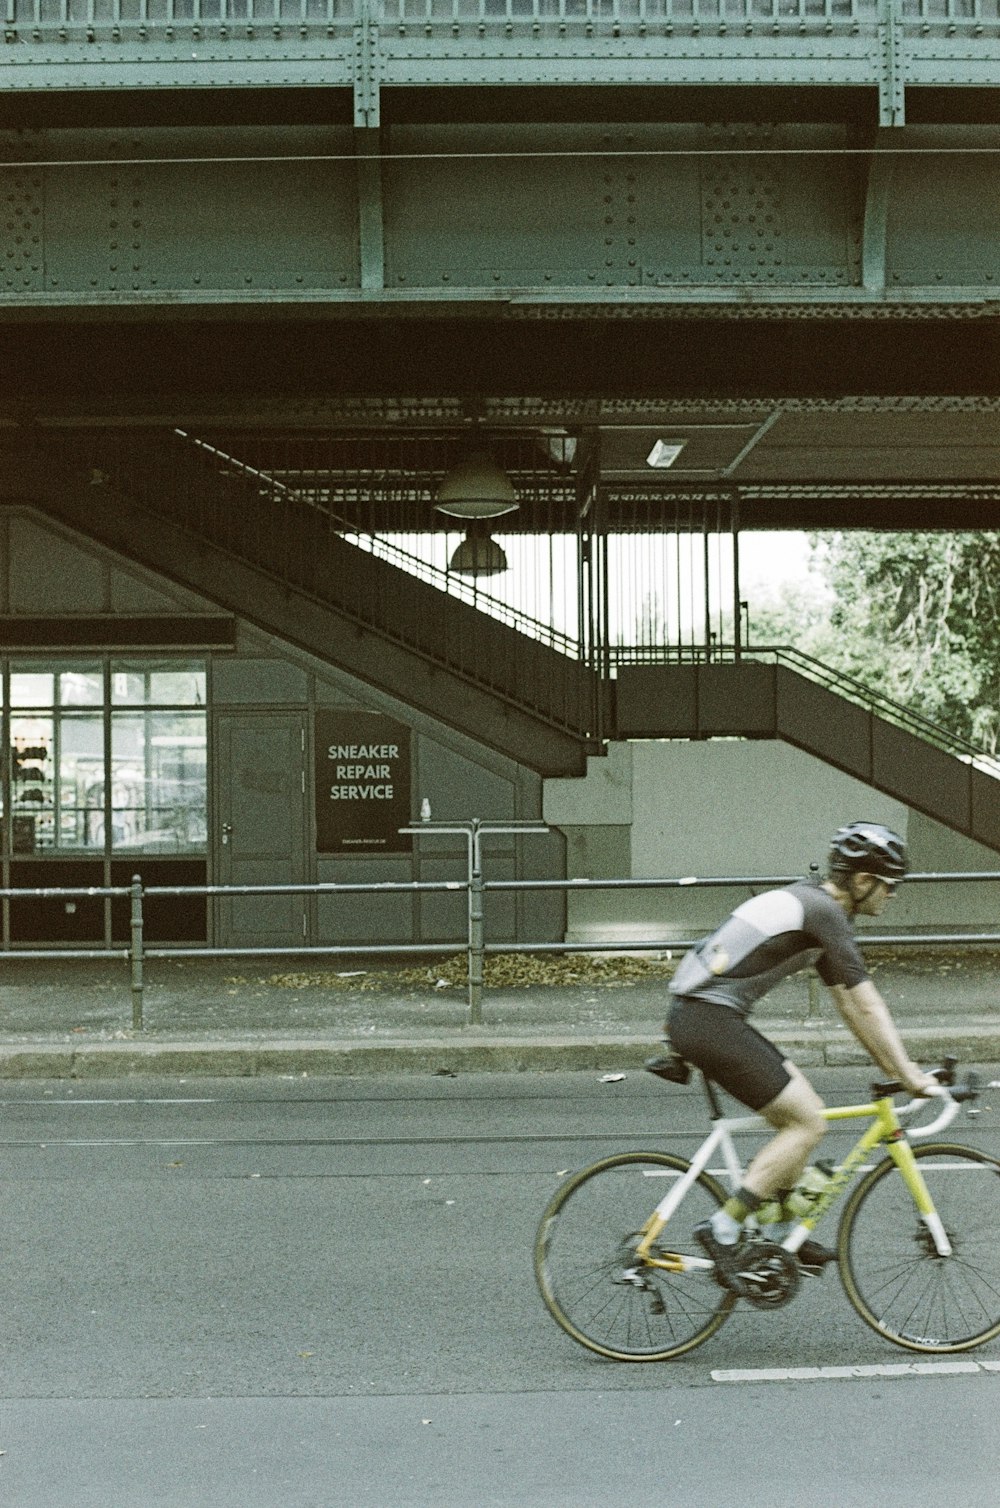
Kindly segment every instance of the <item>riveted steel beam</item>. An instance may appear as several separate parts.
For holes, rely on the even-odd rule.
[[[528,122],[405,123],[370,126],[154,126],[0,131],[0,319],[67,309],[141,309],[175,320],[179,309],[310,310],[379,315],[504,312],[511,320],[702,318],[751,319],[974,318],[1000,303],[1000,245],[990,209],[1000,191],[1000,127],[886,127],[867,139],[841,123]]]
[[[891,190],[895,165],[895,155],[888,148],[886,128],[882,128],[876,135],[868,169],[865,203],[862,262],[864,288],[871,293],[883,294],[887,283],[887,227]]]
[[[356,8],[353,32],[354,72],[354,123],[356,127],[372,130],[377,129],[380,123],[381,56],[379,23],[377,15],[369,4],[361,4]]]
[[[376,129],[364,128],[355,131],[357,155],[359,251],[361,291],[367,293],[383,292],[385,285],[385,259],[381,146],[379,133]]]
[[[905,71],[903,57],[904,42],[901,9],[896,0],[880,0],[880,12],[877,30],[880,56],[879,63],[879,122],[881,126],[902,126],[905,122]]]
[[[141,5],[99,0],[76,6],[61,0],[6,0],[2,35],[4,91],[194,88],[227,89],[312,85],[354,88],[357,125],[377,126],[382,86],[478,89],[484,85],[587,86],[860,86],[877,90],[882,125],[903,124],[905,86],[955,89],[997,86],[1000,40],[981,0],[959,6],[946,0],[814,0],[808,5],[751,4],[749,0],[489,0],[455,0],[437,7],[424,0],[352,0],[239,0],[142,0]]]

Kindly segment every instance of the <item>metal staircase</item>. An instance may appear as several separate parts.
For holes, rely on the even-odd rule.
[[[38,496],[37,503],[62,522],[383,691],[545,775],[583,773],[586,755],[598,747],[609,689],[585,664],[509,622],[501,622],[349,540],[344,522],[306,493],[279,483],[175,432],[117,432],[89,440],[86,467]]]
[[[541,627],[504,608],[504,622],[360,546],[327,505],[238,464],[220,464],[219,454],[178,434],[120,432],[94,438],[82,469],[79,455],[43,458],[44,483],[26,499],[74,529],[169,578],[226,609],[548,777],[584,774],[587,753],[601,752],[613,738],[782,738],[978,842],[1000,850],[1000,765],[919,714],[790,647],[696,650],[657,664],[657,647],[605,649],[605,675],[583,662],[569,641],[558,649],[538,636]]]
[[[785,740],[960,833],[994,849],[1000,849],[1000,766],[971,744],[855,680],[789,647],[747,650],[727,660],[725,651],[716,651],[711,662],[667,665],[621,665],[617,675],[617,735],[622,738],[667,737],[702,739],[717,737],[774,738]]]

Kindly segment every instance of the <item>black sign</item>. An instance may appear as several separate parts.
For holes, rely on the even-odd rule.
[[[375,713],[320,709],[315,712],[315,752],[317,852],[326,854],[411,852],[413,840],[397,831],[411,822],[410,791],[410,728],[392,719]]]

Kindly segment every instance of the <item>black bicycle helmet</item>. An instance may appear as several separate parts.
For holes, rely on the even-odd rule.
[[[854,822],[838,830],[831,840],[829,866],[831,873],[846,874],[861,871],[894,882],[902,880],[907,873],[908,863],[905,844],[900,837],[884,825],[866,822]]]

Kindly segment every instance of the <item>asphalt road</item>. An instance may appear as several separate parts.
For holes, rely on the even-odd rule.
[[[915,1357],[883,1342],[850,1310],[834,1273],[806,1283],[791,1306],[768,1314],[740,1308],[708,1345],[681,1361],[639,1367],[605,1362],[575,1346],[548,1318],[534,1288],[530,1248],[540,1212],[563,1171],[613,1150],[644,1146],[690,1151],[704,1130],[699,1097],[636,1073],[608,1085],[591,1073],[359,1079],[132,1081],[0,1085],[0,1156],[5,1175],[4,1379],[0,1391],[0,1501],[14,1508],[229,1508],[336,1508],[368,1504],[619,1505],[641,1498],[698,1508],[750,1501],[760,1508],[859,1508],[890,1493],[919,1508],[948,1494],[975,1503],[997,1501],[1000,1461],[995,1422],[1000,1392],[1000,1342],[919,1373]],[[952,1127],[951,1138],[998,1150],[997,1109]],[[815,1081],[829,1099],[865,1092],[862,1069],[817,1071]],[[819,1376],[761,1377],[792,1368],[816,1368]]]

